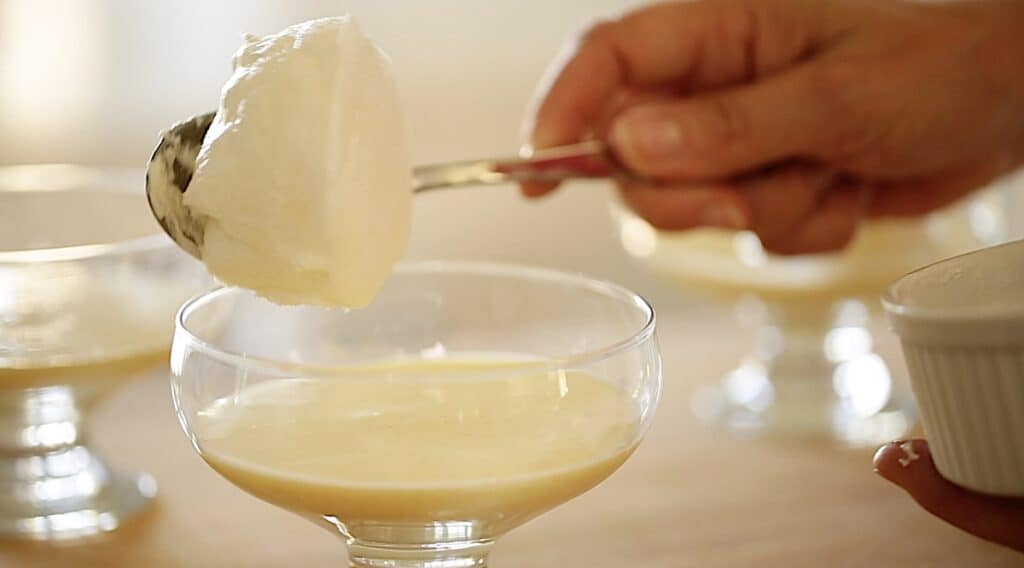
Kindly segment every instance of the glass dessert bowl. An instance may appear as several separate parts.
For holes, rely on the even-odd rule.
[[[172,352],[172,393],[181,425],[204,460],[229,481],[257,497],[308,518],[346,539],[351,566],[452,568],[485,566],[493,541],[511,529],[593,487],[614,472],[633,452],[648,426],[660,393],[661,369],[652,309],[641,298],[615,285],[545,270],[484,264],[447,262],[403,264],[369,307],[357,310],[278,306],[238,288],[222,288],[194,298],[179,313]]]
[[[735,306],[738,319],[754,328],[754,345],[723,378],[698,392],[692,406],[698,417],[743,436],[766,435],[778,437],[829,439],[856,446],[873,446],[905,435],[917,416],[907,382],[897,375],[903,365],[891,359],[899,353],[879,349],[880,298],[889,284],[904,274],[938,259],[1006,240],[1010,229],[1007,202],[1011,197],[1013,178],[970,200],[920,219],[872,221],[865,225],[848,248],[840,253],[786,257],[767,254],[755,234],[706,229],[676,233],[659,231],[617,202],[612,210],[624,249],[656,274],[690,292]]]
[[[126,380],[159,368],[167,359],[172,329],[170,322],[177,308],[206,281],[201,266],[176,248],[149,215],[138,171],[93,169],[64,165],[0,167],[0,372],[0,537],[46,540],[82,537],[113,529],[143,508],[155,491],[154,479],[144,474],[123,474],[111,470],[85,443],[83,429],[87,412],[104,396]]]

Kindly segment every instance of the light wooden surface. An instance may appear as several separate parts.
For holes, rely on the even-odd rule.
[[[903,493],[872,474],[869,450],[843,450],[821,445],[738,441],[699,426],[690,415],[688,401],[694,385],[727,369],[744,344],[726,318],[716,311],[681,307],[662,310],[661,340],[666,354],[665,395],[650,433],[640,450],[617,474],[596,489],[517,530],[498,543],[492,562],[495,567],[571,567],[590,568],[718,566],[927,566],[971,567],[1024,565],[1024,558],[956,531],[918,509]],[[159,479],[161,492],[157,506],[139,521],[104,540],[86,545],[59,548],[0,544],[0,566],[32,568],[76,566],[103,567],[334,567],[346,564],[341,540],[301,519],[241,493],[208,469],[187,443],[173,416],[166,378],[158,371],[124,388],[95,416],[96,443],[122,467],[147,469]]]

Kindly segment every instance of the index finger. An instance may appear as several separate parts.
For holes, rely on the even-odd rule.
[[[806,4],[760,0],[715,0],[657,5],[630,12],[618,19],[593,26],[567,48],[550,69],[538,92],[530,127],[532,144],[541,147],[577,142],[587,135],[608,102],[624,89],[662,88],[670,84],[681,93],[755,80],[758,76],[775,71],[805,55],[826,34],[814,3]]]

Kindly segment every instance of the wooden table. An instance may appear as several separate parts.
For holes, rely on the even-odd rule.
[[[726,370],[743,348],[734,328],[719,310],[679,307],[661,312],[661,340],[665,347],[665,396],[649,435],[635,456],[610,480],[585,495],[515,531],[500,542],[493,556],[494,567],[673,568],[689,566],[1024,566],[1024,557],[965,535],[922,512],[902,492],[871,473],[871,450],[845,450],[822,445],[736,440],[697,424],[688,409],[693,386]],[[241,493],[208,469],[187,443],[173,415],[166,378],[158,371],[122,389],[95,417],[96,444],[122,468],[144,468],[157,476],[161,492],[157,505],[139,521],[96,543],[67,547],[0,544],[0,567],[307,567],[345,566],[344,546],[337,538],[305,521]]]

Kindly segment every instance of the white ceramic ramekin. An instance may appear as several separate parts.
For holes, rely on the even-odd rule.
[[[905,276],[890,288],[883,301],[891,326],[900,337],[911,380],[936,466],[944,477],[964,487],[988,494],[1024,497],[1024,241],[1017,241],[941,261]]]

